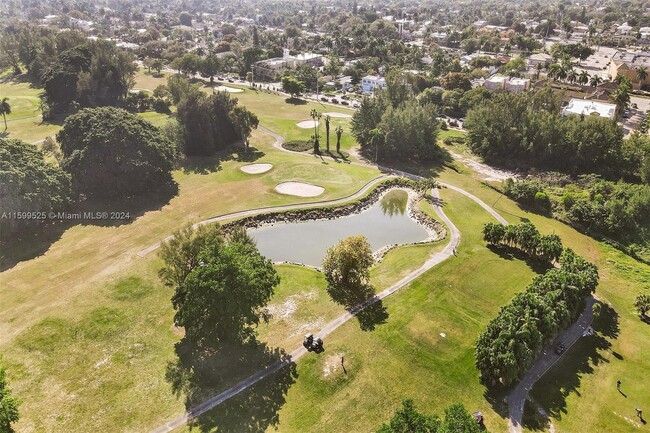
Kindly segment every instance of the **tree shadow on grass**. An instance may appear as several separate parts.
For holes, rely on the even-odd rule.
[[[494,253],[505,260],[512,261],[516,259],[525,262],[532,271],[538,274],[543,274],[554,266],[541,262],[532,258],[518,249],[512,247],[501,245],[500,246],[488,245],[487,248]]]
[[[375,289],[371,284],[366,284],[357,290],[349,290],[342,288],[327,287],[327,290],[333,301],[343,306],[352,314],[354,314],[359,322],[360,329],[364,331],[372,331],[379,325],[386,323],[389,315],[382,301],[375,294]]]
[[[253,162],[258,160],[265,156],[264,152],[254,147],[250,146],[246,149],[240,146],[232,146],[213,155],[207,156],[194,156],[185,158],[179,162],[179,168],[186,174],[209,174],[222,170],[222,163],[229,161],[246,162]]]
[[[286,98],[285,101],[287,104],[296,105],[305,105],[309,102],[303,99],[290,97],[291,98]]]
[[[169,203],[172,198],[178,194],[178,186],[175,182],[158,191],[147,195],[128,198],[104,199],[92,199],[74,204],[59,215],[49,215],[38,222],[30,221],[18,232],[8,232],[4,230],[0,233],[0,272],[10,269],[22,261],[33,259],[47,252],[52,244],[59,240],[65,231],[75,226],[81,225],[86,226],[115,227],[130,224],[145,213],[153,210],[157,210]]]
[[[447,168],[457,172],[459,171],[452,156],[448,150],[439,147],[434,157],[427,161],[417,160],[408,161],[388,160],[380,159],[378,163],[382,172],[389,174],[394,173],[395,170],[402,171],[414,174],[418,176],[427,177],[438,177],[442,171]],[[360,150],[360,154],[367,160],[371,162],[375,161],[375,148],[371,146]]]
[[[278,425],[278,412],[286,400],[286,394],[298,376],[295,363],[288,359],[284,351],[277,348],[270,348],[264,344],[256,342],[249,344],[232,344],[218,350],[204,347],[198,347],[184,338],[175,346],[177,358],[167,366],[166,378],[176,396],[185,395],[185,406],[188,411],[209,399],[234,386],[261,370],[284,360],[283,367],[191,421],[190,426],[204,432],[211,431],[239,433],[260,433]]]
[[[592,325],[595,331],[594,335],[582,337],[568,351],[564,356],[532,389],[530,394],[546,411],[553,418],[560,419],[567,411],[567,399],[572,393],[581,397],[580,386],[582,377],[587,374],[593,374],[596,367],[604,363],[612,362],[611,358],[607,357],[607,353],[611,347],[611,340],[617,338],[619,334],[619,317],[617,312],[610,306],[606,304],[601,304],[601,311],[599,316]],[[524,427],[533,428],[528,426],[524,423]]]
[[[363,331],[374,331],[377,326],[386,323],[389,316],[389,314],[382,301],[376,297],[372,298],[378,300],[357,313],[356,317],[359,322],[360,328]]]

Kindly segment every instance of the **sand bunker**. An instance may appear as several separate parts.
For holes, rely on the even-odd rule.
[[[305,120],[307,121],[302,121],[296,124],[299,128],[307,129],[310,128],[314,128],[317,124],[319,122],[312,120]]]
[[[213,87],[218,91],[223,91],[231,93],[239,93],[243,92],[243,90],[238,88],[235,88],[227,86],[226,86],[221,85]]]
[[[251,164],[240,167],[240,170],[248,174],[259,174],[264,173],[270,170],[273,166],[272,164],[268,163],[258,163],[256,164]]]
[[[353,116],[350,114],[343,113],[337,112],[327,112],[322,114],[325,115],[323,116],[328,115],[333,118],[350,118]]]
[[[314,197],[320,195],[324,192],[324,188],[318,186],[300,182],[284,182],[276,185],[275,190],[281,194],[297,196],[302,197]]]

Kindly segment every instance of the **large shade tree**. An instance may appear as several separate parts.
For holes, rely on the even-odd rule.
[[[63,153],[62,168],[72,175],[72,181],[75,192],[98,197],[128,197],[162,189],[173,184],[171,175],[174,152],[173,146],[159,129],[137,115],[129,113],[125,110],[109,107],[85,109],[74,115],[68,117],[63,127],[56,136]]]
[[[11,139],[0,139],[0,214],[10,214],[14,212],[48,212],[63,210],[69,201],[71,180],[70,175],[57,166],[46,162],[43,153],[33,145],[19,140]],[[30,227],[32,221],[26,219],[2,218],[0,222],[1,232],[13,233]]]
[[[164,244],[160,254],[165,264],[160,274],[164,282],[176,290],[171,300],[176,312],[174,319],[176,325],[185,328],[186,338],[196,343],[217,347],[230,343],[243,343],[251,341],[255,335],[255,326],[269,319],[264,309],[270,300],[280,280],[271,261],[262,256],[250,238],[240,231],[228,238],[224,237],[217,226],[195,228],[187,227],[177,232],[172,240]]]
[[[352,236],[343,240],[328,250],[323,261],[323,269],[328,285],[328,291],[335,301],[348,307],[352,306],[367,299],[372,294],[373,290],[369,283],[370,276],[369,271],[374,262],[370,245],[364,236]]]

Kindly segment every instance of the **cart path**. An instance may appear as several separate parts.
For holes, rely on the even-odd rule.
[[[539,379],[562,358],[579,339],[594,320],[592,307],[597,300],[592,296],[585,301],[585,307],[583,311],[576,321],[558,337],[556,341],[560,341],[565,344],[566,348],[564,352],[559,355],[554,352],[554,348],[552,344],[546,347],[542,353],[508,396],[507,399],[509,416],[508,423],[510,433],[522,433],[522,421],[525,401],[528,397],[528,393]]]
[[[438,218],[446,225],[449,233],[449,240],[446,246],[442,250],[431,255],[422,266],[396,283],[326,324],[315,336],[325,338],[365,308],[391,295],[409,284],[429,270],[450,257],[454,256],[454,252],[460,243],[461,233],[444,212],[438,189],[432,189],[434,209]],[[152,433],[165,433],[170,432],[222,403],[284,367],[296,361],[308,352],[302,345],[285,357],[245,379],[232,387],[196,406],[190,409],[180,416],[173,419],[153,430]],[[244,211],[220,216],[203,221],[195,225],[200,225],[227,219],[275,210],[284,210],[294,207],[301,207],[346,201],[361,194],[388,177],[384,174],[370,182],[361,190],[351,196],[328,202],[297,204]],[[445,187],[460,193],[474,201],[501,223],[507,224],[506,220],[492,208],[476,196],[455,186],[440,183]],[[282,147],[284,137],[260,125],[258,128],[276,138],[274,145],[279,150],[308,157],[314,157],[304,153],[291,151]],[[422,179],[422,177],[408,173],[383,167],[377,166],[383,173],[402,176],[413,179]],[[142,257],[158,248],[161,242],[142,251],[138,255]],[[356,165],[372,167],[370,163],[356,162],[350,162]]]
[[[461,236],[459,230],[445,214],[442,208],[438,189],[433,189],[432,193],[435,212],[440,220],[446,224],[449,232],[449,240],[444,249],[431,255],[421,267],[388,288],[378,293],[367,301],[357,305],[335,319],[326,324],[320,331],[316,333],[315,337],[325,338],[365,308],[391,295],[407,285],[433,267],[454,255],[454,251],[459,245]],[[178,417],[153,430],[152,433],[167,433],[195,418],[248,388],[257,382],[267,377],[287,365],[296,361],[306,354],[307,350],[301,345],[284,358],[256,373],[232,387],[195,407]]]

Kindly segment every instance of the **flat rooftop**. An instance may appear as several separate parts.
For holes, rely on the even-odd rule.
[[[616,111],[616,105],[614,104],[582,99],[572,98],[567,106],[563,109],[562,114],[565,115],[590,115],[604,117],[611,119],[614,118]]]

